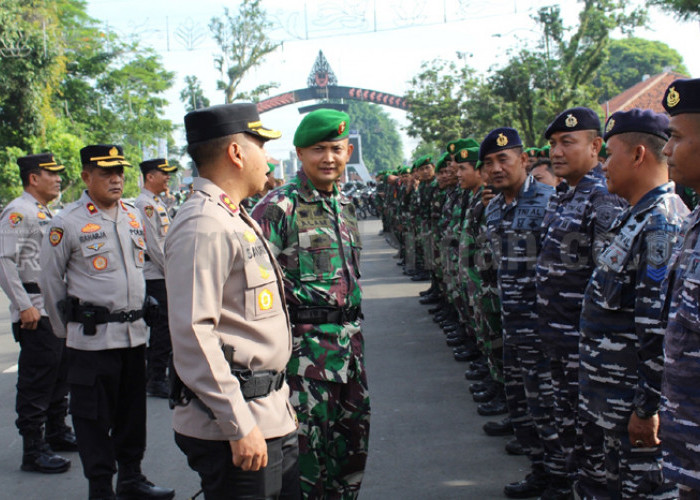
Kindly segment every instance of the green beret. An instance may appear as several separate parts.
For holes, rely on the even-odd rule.
[[[413,170],[419,168],[424,165],[431,164],[432,162],[432,157],[429,155],[424,155],[415,160],[412,166]]]
[[[523,151],[527,154],[529,158],[535,158],[537,157],[539,152],[539,148],[531,147],[532,148],[527,148]]]
[[[455,152],[455,161],[458,163],[469,163],[476,164],[479,158],[479,147],[463,147]]]
[[[538,152],[537,157],[542,158],[549,158],[550,149],[551,149],[550,145],[546,145],[538,150]]]
[[[598,154],[598,156],[603,158],[607,158],[606,142],[603,142],[601,148],[601,149]]]
[[[269,162],[267,163],[268,167],[268,174],[269,174],[275,171],[276,166],[273,164]]]
[[[302,148],[308,147],[320,142],[329,141],[334,141],[346,138],[349,134],[348,124],[350,119],[348,114],[340,111],[329,109],[317,109],[304,117],[298,127],[295,133],[293,142],[294,146]]]
[[[438,160],[436,163],[436,172],[447,166],[446,160],[448,159],[449,155],[449,153],[445,152]]]
[[[411,167],[407,166],[402,166],[399,170],[399,175],[411,174]]]
[[[450,141],[447,145],[447,153],[455,155],[460,149],[475,147],[479,147],[479,142],[472,138],[464,138],[453,141]]]

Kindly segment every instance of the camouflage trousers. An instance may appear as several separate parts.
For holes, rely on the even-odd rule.
[[[556,354],[550,353],[549,357],[552,376],[554,410],[553,417],[563,451],[569,458],[579,455],[580,450],[576,449],[581,444],[580,430],[578,424],[579,385],[579,355],[578,350],[564,353],[560,349]]]
[[[291,390],[290,400],[296,411],[299,422],[299,465],[303,498],[312,500],[353,499],[358,497],[367,458],[370,423],[370,406],[366,372],[359,368],[354,374],[349,373],[347,383],[340,383],[313,379],[291,374],[287,379]]]
[[[416,237],[415,232],[412,228],[408,228],[405,233],[405,266],[407,271],[412,271],[416,269]]]
[[[679,494],[677,485],[664,479],[662,468],[662,458],[661,447],[642,448],[632,447],[627,432],[623,433],[605,430],[593,422],[583,419],[582,423],[583,433],[583,459],[577,476],[576,493],[582,500],[619,499],[671,499],[678,498]]]
[[[504,383],[504,369],[503,336],[500,307],[500,300],[497,294],[482,291],[478,299],[479,312],[477,313],[480,320],[479,324],[481,329],[483,341],[483,352],[488,362],[490,372],[493,380]]]
[[[517,440],[522,445],[534,468],[542,468],[552,475],[563,477],[567,474],[565,457],[561,449],[552,416],[552,391],[549,361],[542,351],[541,347],[528,344],[514,345],[505,341],[503,350],[504,356],[504,372],[506,399],[509,413]]]

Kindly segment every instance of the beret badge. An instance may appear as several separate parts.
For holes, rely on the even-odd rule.
[[[667,97],[667,105],[672,108],[679,104],[680,100],[680,95],[675,89],[675,87],[671,87],[669,90]]]
[[[469,152],[467,149],[464,149],[460,151],[460,155],[462,159],[464,159],[468,158]]]
[[[565,121],[565,125],[569,128],[573,128],[574,127],[578,124],[578,121],[574,115],[569,113]]]
[[[451,144],[449,144],[449,148],[448,148],[450,152],[450,153],[454,153],[456,145],[453,143]]]
[[[345,121],[341,121],[338,127],[338,135],[339,135],[343,134],[346,128],[346,123]]]
[[[496,140],[496,144],[500,147],[505,147],[508,143],[508,139],[503,133],[499,133],[499,134]]]
[[[615,120],[611,118],[608,122],[606,129],[606,132],[609,132],[614,128],[615,124]]]
[[[118,156],[119,152],[117,148],[116,147],[112,147],[109,151],[109,155],[113,157],[114,156]]]

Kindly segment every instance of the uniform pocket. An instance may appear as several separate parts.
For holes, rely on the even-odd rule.
[[[133,249],[133,256],[136,267],[140,268],[144,266],[146,245],[144,237],[136,235],[132,235]]]
[[[82,243],[81,248],[82,254],[87,264],[87,270],[89,275],[99,275],[113,270],[116,265],[113,252],[112,253],[106,243],[97,241],[98,242],[86,243]]]
[[[70,387],[70,412],[73,416],[87,419],[96,420],[98,417],[99,403],[99,395],[96,383],[96,373],[92,370],[79,365],[74,365],[69,368],[67,377],[67,381]]]
[[[323,230],[315,229],[299,234],[299,271],[301,281],[331,281],[339,279],[342,271],[342,266],[337,266],[334,268],[332,261],[333,257],[339,257],[339,251],[337,242],[335,238]]]

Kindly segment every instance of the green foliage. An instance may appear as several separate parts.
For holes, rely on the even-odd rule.
[[[644,75],[652,76],[668,70],[687,75],[688,71],[684,65],[682,57],[678,52],[662,42],[632,37],[611,41],[609,48],[609,58],[599,69],[596,77],[593,81],[593,85],[600,90],[600,94],[606,100],[642,81]]]
[[[378,105],[356,101],[350,101],[348,111],[351,121],[352,128],[357,129],[362,139],[362,148],[363,160],[370,173],[393,168],[397,162],[401,162],[402,154],[402,143],[397,128],[396,122]]]
[[[658,6],[664,10],[673,14],[679,19],[683,21],[696,21],[700,20],[700,0],[651,0],[650,4]]]
[[[185,105],[186,113],[200,108],[202,108],[210,106],[210,100],[205,96],[201,87],[201,83],[197,77],[193,75],[185,76],[185,88],[182,89],[180,93],[180,100]]]
[[[221,78],[217,83],[219,90],[224,91],[226,104],[239,100],[254,100],[279,85],[272,83],[260,85],[251,92],[242,92],[238,90],[246,73],[253,68],[260,65],[266,55],[276,50],[279,44],[271,41],[266,34],[271,25],[260,5],[260,0],[243,0],[236,15],[231,14],[228,8],[224,8],[224,15],[220,18],[215,17],[211,19],[209,27],[221,52],[215,58],[215,68],[221,73]]]
[[[62,187],[62,198],[65,202],[74,200],[81,192],[79,149],[89,143],[115,143],[123,145],[127,158],[136,166],[142,159],[143,151],[165,140],[172,142],[171,134],[173,127],[170,121],[161,119],[166,103],[163,94],[173,83],[173,73],[165,71],[159,58],[152,50],[142,48],[136,43],[124,43],[115,34],[103,32],[86,12],[86,3],[81,0],[4,0],[0,12],[0,136],[0,179],[0,201],[8,202],[8,197],[19,191],[15,157],[49,150],[67,167]],[[137,193],[138,169],[127,169],[125,196],[133,196]]]

